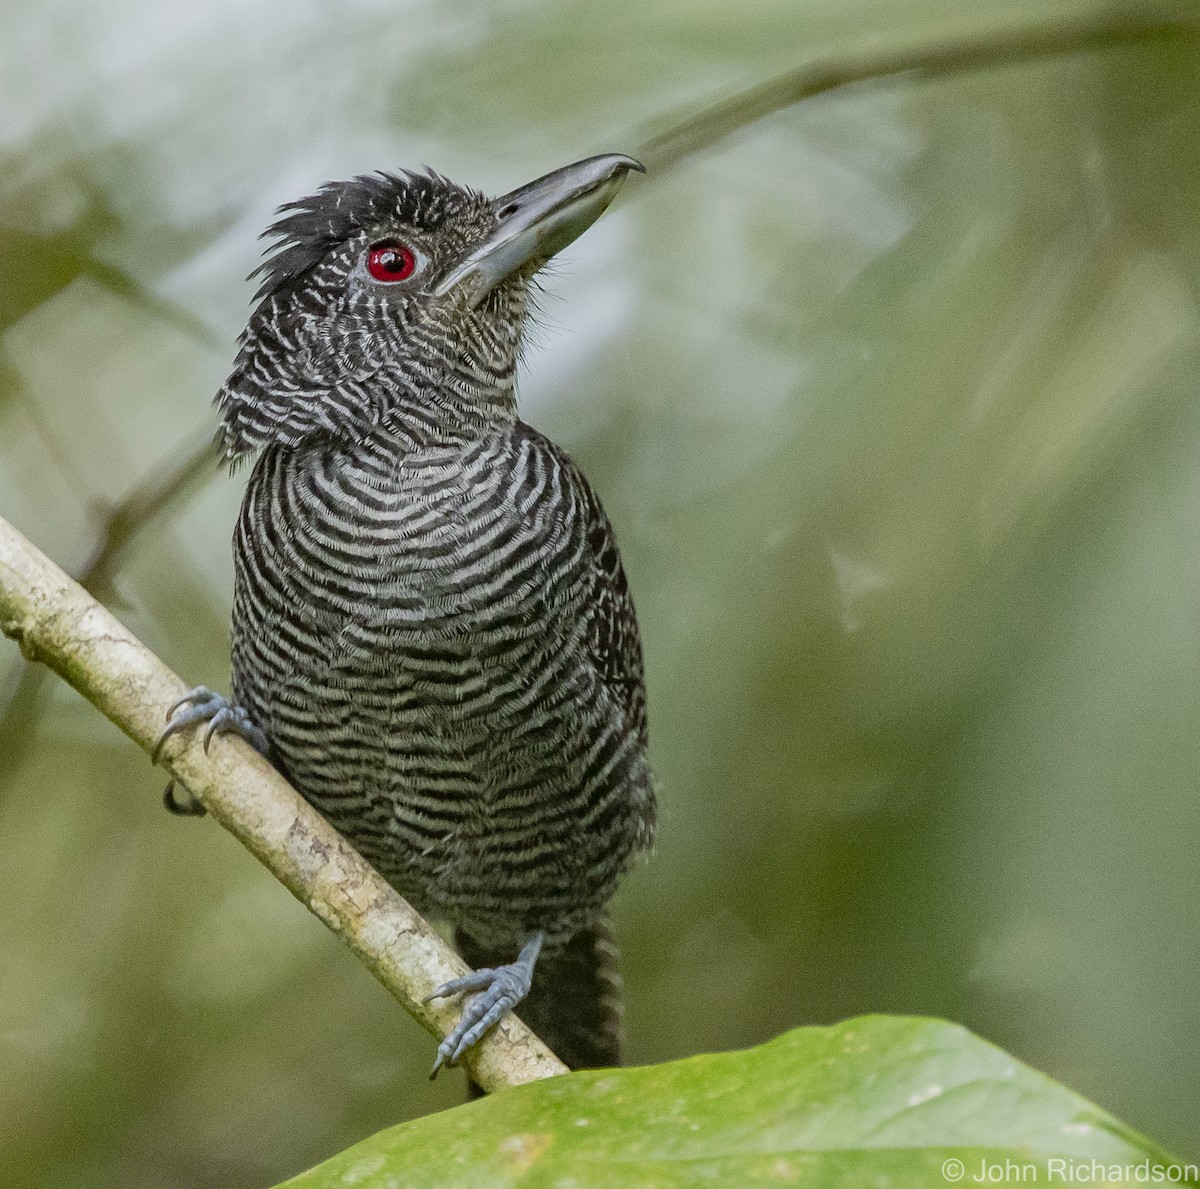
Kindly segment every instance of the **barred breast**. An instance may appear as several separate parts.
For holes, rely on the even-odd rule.
[[[635,851],[648,844],[653,826],[653,791],[647,761],[642,657],[633,610],[610,526],[594,494],[567,454],[518,420],[473,437],[414,447],[384,425],[359,444],[265,449],[253,470],[235,535],[234,695],[269,736],[276,761],[300,791],[420,910],[447,917],[483,943],[515,946],[539,928],[552,948],[596,920]]]

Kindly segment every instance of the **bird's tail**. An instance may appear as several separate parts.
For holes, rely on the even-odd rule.
[[[621,980],[618,968],[619,953],[606,919],[578,933],[564,948],[542,954],[535,967],[530,994],[517,1006],[516,1013],[555,1053],[570,1069],[583,1069],[616,1066],[621,1062],[622,1019]],[[456,947],[472,968],[493,967],[512,961],[513,954],[494,952],[459,930],[455,932]],[[472,1094],[479,1093],[472,1084]]]

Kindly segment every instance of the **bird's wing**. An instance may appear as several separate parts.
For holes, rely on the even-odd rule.
[[[621,708],[629,725],[637,734],[644,748],[647,737],[643,655],[635,609],[612,526],[595,491],[568,454],[548,439],[529,430],[543,448],[554,455],[556,463],[566,471],[577,494],[585,519],[588,566],[586,604],[589,626],[591,659],[608,693]]]
[[[645,704],[643,655],[634,606],[612,528],[594,495],[593,520],[588,534],[593,561],[593,590],[591,622],[592,652],[597,668],[613,696],[623,705],[628,720],[644,744],[647,734]]]

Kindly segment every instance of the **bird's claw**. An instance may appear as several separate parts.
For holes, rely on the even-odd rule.
[[[453,997],[467,992],[485,990],[491,986],[495,972],[492,968],[482,968],[467,975],[448,981],[427,997],[423,1002],[430,1002],[434,999]]]
[[[235,733],[252,745],[260,754],[268,755],[269,743],[263,731],[253,723],[243,708],[229,702],[224,696],[200,685],[191,690],[170,708],[166,726],[159,736],[152,752],[152,762],[157,763],[166,740],[173,734],[196,723],[207,722],[208,726],[202,738],[206,753],[214,735]]]
[[[475,1044],[528,994],[531,982],[531,971],[519,963],[493,968],[485,968],[444,984],[427,999],[449,997],[473,991],[481,992],[466,1006],[457,1025],[439,1046],[430,1077],[434,1077],[442,1067],[454,1065],[466,1050]]]
[[[538,934],[524,947],[517,962],[493,968],[484,968],[447,982],[426,998],[424,1002],[474,992],[480,992],[466,1007],[457,1025],[438,1047],[437,1056],[430,1074],[432,1080],[443,1066],[453,1066],[463,1054],[477,1043],[527,996],[531,987],[534,965],[542,943],[542,936]]]
[[[163,803],[165,808],[174,815],[202,817],[207,812],[203,804],[184,789],[184,797],[180,796],[176,782],[172,780],[167,786],[163,795]]]

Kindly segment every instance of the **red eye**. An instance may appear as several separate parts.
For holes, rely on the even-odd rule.
[[[416,268],[416,259],[413,252],[404,245],[394,242],[383,242],[370,247],[367,258],[367,270],[374,279],[383,282],[395,282],[405,280],[413,274]]]

